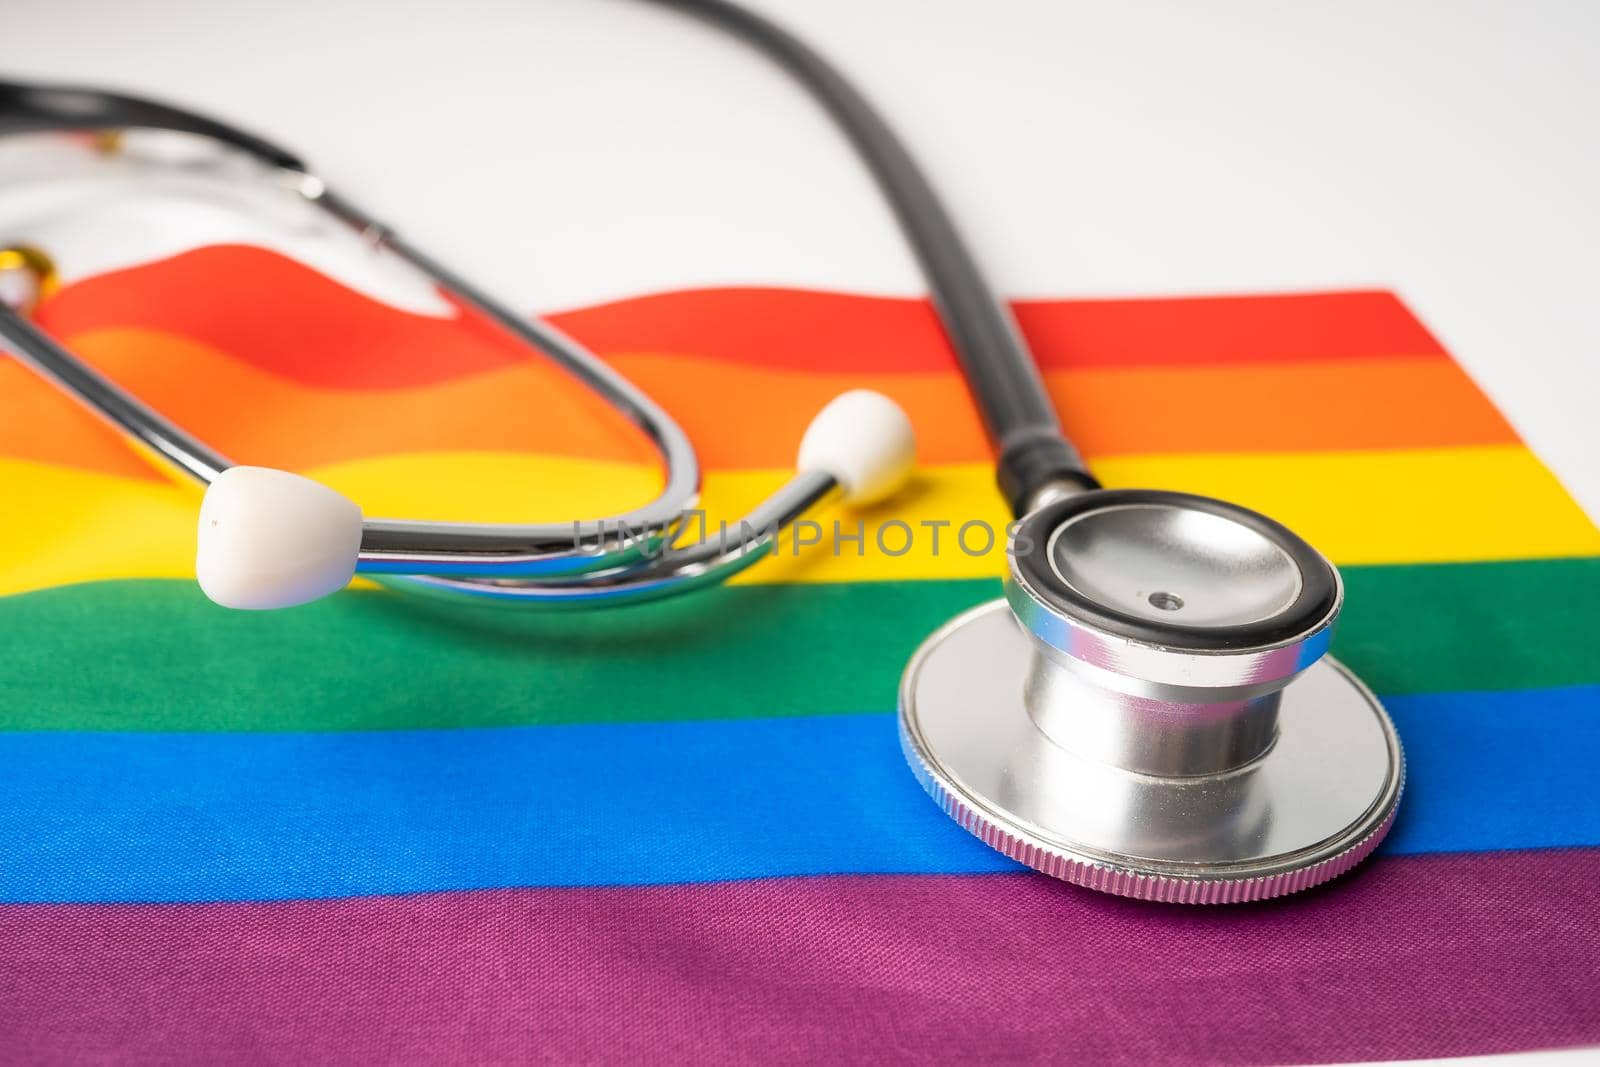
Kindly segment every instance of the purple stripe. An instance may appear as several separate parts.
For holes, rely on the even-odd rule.
[[[1032,875],[840,877],[634,888],[514,890],[328,901],[191,905],[17,905],[0,908],[0,1045],[7,1060],[471,1062],[692,1060],[696,1062],[1053,1059],[1076,1057],[1143,1063],[1200,1059],[1250,1063],[1437,1056],[1600,1041],[1600,849],[1384,858],[1320,891],[1263,905],[1194,909],[1112,899]]]

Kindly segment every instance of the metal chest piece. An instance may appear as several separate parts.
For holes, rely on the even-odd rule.
[[[1325,655],[1342,601],[1342,584],[1334,567],[1290,530],[1250,510],[1205,497],[1158,491],[1094,491],[1049,504],[1021,520],[1014,539],[1005,599],[970,610],[927,638],[907,666],[900,693],[900,735],[907,758],[924,787],[953,819],[997,850],[1054,877],[1125,896],[1173,902],[1216,903],[1257,900],[1305,889],[1343,873],[1368,855],[1389,830],[1402,788],[1403,762],[1396,731],[1376,698],[1345,668]]]

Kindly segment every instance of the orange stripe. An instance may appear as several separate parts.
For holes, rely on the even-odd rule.
[[[432,386],[374,392],[319,389],[286,381],[192,341],[135,330],[107,330],[71,339],[75,351],[143,401],[235,461],[302,469],[353,458],[402,453],[472,449],[559,454],[649,463],[654,454],[647,440],[621,415],[552,364],[526,363]],[[9,416],[0,426],[0,455],[135,477],[159,476],[128,443],[50,384],[14,362],[0,361],[0,395],[5,397]]]
[[[371,299],[274,252],[242,246],[216,246],[84,280],[63,288],[39,309],[40,321],[58,337],[131,326],[187,338],[301,384],[335,388],[399,388],[449,380],[529,361],[528,350],[473,314],[451,319],[408,313]],[[1045,370],[1286,363],[1445,355],[1427,331],[1387,292],[1349,292],[1217,298],[1025,302],[1017,305],[1018,319]],[[717,289],[649,296],[556,315],[554,322],[603,354],[668,351],[745,365],[823,373],[940,373],[955,370],[953,355],[926,301],[772,289]]]
[[[649,461],[649,444],[619,416],[554,366],[531,361],[432,386],[375,392],[319,389],[289,382],[190,341],[133,330],[107,330],[73,339],[77,350],[121,384],[189,430],[238,460],[303,469],[369,456],[457,450],[528,452],[628,461]],[[1445,360],[1427,359],[1210,368],[1091,369],[1047,374],[1051,391],[1090,456],[1148,453],[1397,449],[1515,443],[1513,431],[1459,368]],[[894,396],[914,418],[923,463],[982,462],[989,454],[961,381],[955,373],[876,375],[807,374],[678,357],[637,355],[611,361],[679,418],[710,470],[788,466],[806,422],[830,397],[849,388],[868,387]],[[0,426],[0,455],[129,476],[149,476],[149,471],[116,435],[17,364],[0,362],[0,395],[7,397],[8,418]]]
[[[0,407],[5,411],[0,420],[0,457],[34,461],[130,478],[160,480],[150,465],[141,458],[122,434],[89,413],[66,394],[14,360],[0,355]]]
[[[1347,363],[1330,362],[1275,366],[1116,368],[1046,372],[1046,382],[1074,440],[1090,458],[1145,453],[1318,451],[1441,447],[1518,443],[1514,430],[1460,368],[1447,361],[1424,358]],[[646,389],[680,420],[712,468],[787,465],[808,420],[828,399],[849,388],[873,388],[894,397],[910,414],[917,431],[919,459],[928,463],[984,462],[990,457],[976,413],[958,374],[820,375],[716,365],[677,357],[619,355],[612,364]]]

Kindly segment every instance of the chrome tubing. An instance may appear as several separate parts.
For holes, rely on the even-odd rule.
[[[364,519],[357,572],[387,585],[448,599],[478,599],[539,608],[601,607],[657,599],[719,583],[771,554],[781,533],[809,511],[837,497],[840,488],[832,477],[820,472],[798,473],[737,523],[697,542],[683,540],[699,491],[699,463],[688,438],[672,418],[636,386],[548,323],[521,318],[393,233],[307,172],[278,169],[288,187],[362,235],[373,246],[400,256],[458,300],[474,308],[517,339],[537,348],[623,413],[651,439],[667,470],[666,486],[649,504],[614,516],[555,524],[489,524],[377,518]],[[30,321],[26,307],[0,302],[0,341],[28,365],[113,426],[195,480],[206,485],[234,464],[89,365]],[[37,275],[47,269],[31,250],[26,258]]]
[[[667,481],[655,501],[613,517],[562,524],[509,525],[372,518],[364,523],[359,570],[367,573],[447,574],[470,582],[471,576],[506,578],[582,573],[594,569],[593,555],[574,549],[574,542],[600,542],[620,525],[656,532],[652,551],[698,498],[701,478],[697,456],[684,431],[651,398],[609,366],[549,323],[519,316],[402,238],[307,172],[289,172],[292,186],[302,195],[364,237],[374,248],[387,250],[406,261],[454,297],[478,311],[516,339],[539,350],[594,391],[648,436],[663,461]]]
[[[734,526],[681,547],[667,540],[656,544],[652,552],[640,551],[637,563],[589,572],[574,578],[510,582],[465,582],[446,575],[413,576],[407,580],[412,590],[447,599],[475,598],[532,608],[581,607],[607,607],[658,599],[721,583],[775,552],[781,535],[808,512],[838,497],[840,488],[833,478],[821,472],[800,472]],[[365,571],[377,581],[386,582],[388,577]]]
[[[666,483],[654,501],[615,516],[562,524],[499,524],[375,518],[364,520],[359,569],[383,572],[449,572],[464,588],[475,577],[501,580],[534,575],[566,575],[626,563],[632,554],[604,561],[574,543],[600,543],[606,530],[622,525],[649,531],[656,542],[664,541],[683,513],[694,506],[699,494],[700,468],[693,447],[679,425],[649,397],[598,358],[547,323],[523,319],[405,243],[346,200],[333,196],[319,179],[304,171],[288,174],[290,188],[364,236],[376,247],[400,256],[451,295],[481,313],[518,340],[534,346],[620,411],[652,440],[666,470]],[[0,307],[0,337],[23,361],[102,418],[196,480],[207,485],[234,463],[122,388],[44,332],[18,308]]]
[[[661,598],[719,583],[771,554],[781,533],[809,511],[839,496],[838,482],[824,472],[800,472],[731,527],[695,542],[682,540],[698,494],[699,464],[686,434],[648,396],[565,335],[543,322],[522,320],[373,221],[345,200],[329,198],[325,185],[298,171],[290,185],[378,245],[403,257],[455,297],[481,311],[513,335],[539,348],[625,414],[651,438],[668,469],[667,486],[648,505],[610,517],[559,524],[514,525],[364,518],[357,572],[385,584],[448,599],[479,599],[535,607],[601,607]],[[234,464],[96,370],[36,326],[26,315],[28,300],[15,307],[0,301],[0,341],[23,361],[101,418],[198,482],[208,484]],[[41,257],[29,250],[26,261],[42,276]]]
[[[271,168],[289,190],[341,221],[375,248],[399,256],[457,300],[480,313],[517,340],[536,348],[622,413],[649,438],[663,462],[666,483],[653,501],[614,516],[548,524],[473,523],[381,518],[364,519],[357,571],[387,584],[438,596],[475,597],[528,605],[596,606],[663,597],[723,580],[770,554],[778,532],[837,493],[833,479],[818,473],[797,475],[733,527],[714,538],[684,545],[685,522],[699,498],[700,468],[691,441],[670,415],[623,376],[547,322],[522,318],[406,241],[309,172],[293,156],[245,134],[180,110],[132,98],[77,89],[59,90],[0,83],[0,134],[140,125],[208,137],[246,153]],[[206,485],[236,464],[118,385],[40,329],[27,315],[32,299],[0,301],[0,344],[83,406],[190,478]],[[35,292],[47,284],[48,260],[20,245],[7,268],[30,270]]]

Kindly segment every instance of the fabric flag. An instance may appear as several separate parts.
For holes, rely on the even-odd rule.
[[[442,605],[368,584],[285,613],[233,613],[206,602],[191,579],[198,487],[178,481],[18,363],[0,357],[0,768],[0,1061],[222,1062],[937,1061],[1301,1062],[1456,1055],[1600,1042],[1600,655],[1600,532],[1423,325],[1386,291],[1020,303],[1016,312],[1068,427],[1105,483],[1211,493],[1269,513],[1302,534],[1344,569],[1348,606],[1333,649],[1385,699],[1408,753],[1408,787],[1394,831],[1372,862],[1327,887],[1266,904],[1206,909],[1131,903],[1044,879],[987,850],[934,808],[902,763],[893,718],[898,675],[915,645],[954,613],[998,594],[1005,545],[954,541],[963,523],[1006,525],[979,422],[927,303],[826,292],[732,288],[656,294],[555,315],[553,320],[662,402],[701,450],[708,521],[735,517],[784,478],[803,426],[832,394],[862,385],[894,396],[917,427],[920,467],[910,491],[866,513],[829,512],[821,544],[781,550],[725,588],[615,612],[553,616]],[[371,515],[502,521],[566,520],[638,504],[660,481],[648,443],[602,402],[468,311],[396,307],[264,246],[213,244],[69,280],[37,309],[40,323],[123,385],[234,460],[297,469],[348,493]],[[913,531],[909,549],[873,534],[894,519]]]

